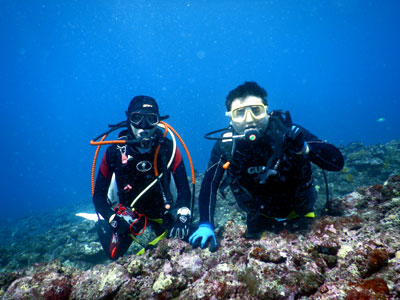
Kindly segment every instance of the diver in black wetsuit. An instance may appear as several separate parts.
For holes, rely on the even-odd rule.
[[[262,232],[268,229],[281,228],[283,223],[311,219],[315,216],[313,209],[316,198],[310,161],[323,169],[331,171],[338,171],[343,168],[344,160],[342,154],[336,147],[321,140],[304,128],[292,123],[289,112],[273,111],[268,115],[267,92],[255,82],[246,82],[230,92],[226,99],[227,116],[231,119],[231,126],[226,129],[222,137],[215,143],[201,187],[199,198],[200,222],[198,229],[190,236],[189,241],[195,247],[200,245],[203,249],[210,241],[210,248],[213,252],[217,247],[213,222],[217,190],[229,184],[239,206],[247,212],[247,228],[246,237],[251,238],[259,238]],[[227,177],[221,181],[226,170]]]
[[[166,229],[169,229],[169,237],[184,239],[189,235],[189,222],[191,217],[190,204],[190,192],[185,168],[181,153],[173,141],[162,135],[165,128],[160,127],[160,120],[167,117],[160,117],[157,103],[153,98],[146,96],[137,96],[132,99],[126,112],[127,118],[127,130],[120,132],[120,139],[131,141],[127,144],[108,146],[104,156],[97,177],[93,197],[93,201],[99,217],[97,229],[102,247],[111,259],[116,259],[125,253],[134,239],[143,232],[149,224],[158,236],[166,236]],[[175,218],[171,214],[173,203],[172,195],[170,191],[171,175],[173,176],[177,192],[176,209],[178,214]],[[158,169],[160,176],[156,177],[155,169]]]

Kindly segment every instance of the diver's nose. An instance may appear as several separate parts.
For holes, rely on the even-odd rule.
[[[246,109],[245,114],[245,122],[253,122],[254,120],[253,116],[251,115],[253,114],[251,114],[249,109]]]

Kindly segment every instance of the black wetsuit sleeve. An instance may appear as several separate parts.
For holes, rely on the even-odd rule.
[[[113,213],[111,205],[107,199],[108,190],[111,182],[112,175],[114,171],[110,163],[111,150],[109,147],[103,157],[97,176],[95,186],[93,197],[93,202],[97,213],[99,213],[107,222]]]
[[[344,159],[342,154],[338,148],[333,145],[328,143],[321,140],[313,134],[301,126],[295,125],[300,127],[304,134],[305,140],[309,147],[309,152],[307,158],[312,162],[321,168],[325,170],[332,171],[339,171],[343,168],[344,164]]]
[[[217,192],[222,178],[224,173],[223,165],[226,161],[222,154],[220,143],[218,140],[214,146],[211,155],[201,186],[199,198],[200,223],[204,222],[208,222],[214,225],[214,217],[215,205],[217,196]]]
[[[186,207],[190,208],[190,191],[187,176],[186,170],[182,156],[178,148],[174,159],[173,175],[175,183],[177,190],[177,200],[176,204],[177,208]]]

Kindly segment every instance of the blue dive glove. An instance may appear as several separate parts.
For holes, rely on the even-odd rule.
[[[191,235],[189,239],[189,243],[194,247],[196,247],[200,244],[201,248],[205,248],[208,242],[210,242],[210,251],[215,251],[217,248],[217,244],[215,235],[213,230],[213,226],[210,223],[206,222],[205,223],[201,223],[196,231]]]

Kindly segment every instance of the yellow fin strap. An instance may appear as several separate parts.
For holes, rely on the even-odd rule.
[[[299,216],[295,211],[291,211],[290,214],[285,218],[288,220],[296,218],[300,217]]]
[[[289,215],[285,218],[277,218],[265,215],[266,214],[260,213],[261,217],[262,216],[266,218],[274,219],[275,220],[279,222],[293,219],[301,217],[295,211],[291,211]],[[304,217],[313,218],[315,218],[316,217],[315,212],[310,212],[306,214],[305,213]]]
[[[160,218],[153,219],[149,218],[148,219],[148,220],[159,224],[163,224],[163,220]]]
[[[130,234],[130,237],[136,242],[141,245],[141,242],[132,234]]]
[[[142,255],[144,254],[147,247],[148,246],[152,246],[152,247],[156,246],[158,242],[165,238],[166,238],[168,231],[169,230],[165,230],[161,235],[157,237],[152,241],[145,247],[144,247],[139,251],[136,254],[137,256]],[[134,241],[138,242],[139,244],[143,246],[132,234],[131,236]]]
[[[305,215],[304,216],[304,217],[315,218],[316,217],[315,212],[310,212]]]
[[[297,218],[301,217],[294,211],[293,211],[285,218],[288,220],[296,218]],[[313,212],[308,212],[308,213],[303,216],[309,218],[314,218],[316,217],[315,212],[311,211]]]
[[[143,255],[145,252],[145,248],[143,248],[135,254],[138,256]]]
[[[165,238],[166,238],[168,231],[169,230],[165,230],[162,234],[148,244],[149,245],[155,246],[158,242]]]

